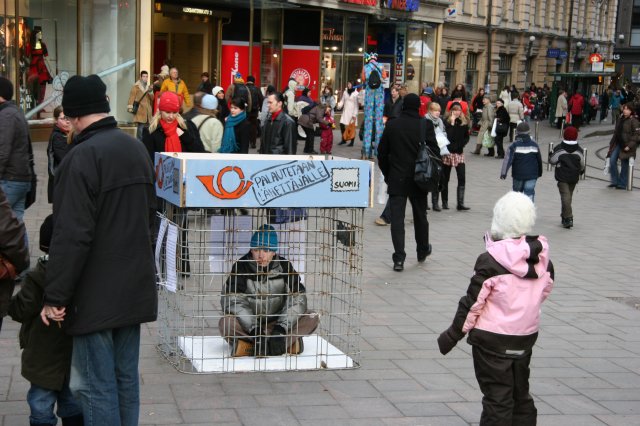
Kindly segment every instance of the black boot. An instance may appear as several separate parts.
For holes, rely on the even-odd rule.
[[[460,211],[470,210],[470,208],[466,207],[464,204],[464,199],[465,187],[463,186],[458,186],[457,189],[457,210]]]
[[[569,218],[562,218],[562,226],[567,229],[570,229],[573,225],[573,218],[571,217]]]
[[[472,151],[472,154],[477,155],[481,154],[482,144],[476,144],[475,150]]]
[[[77,414],[79,415],[68,417],[63,417],[62,420],[62,425],[65,426],[82,426],[84,425],[83,416],[82,414]]]
[[[433,192],[432,193],[432,198],[433,210],[438,212],[442,210],[441,209],[438,203],[439,193],[440,192],[435,191]],[[444,204],[444,199],[443,201],[443,206]]]
[[[448,204],[448,187],[443,187],[440,192],[442,201],[442,209],[447,210],[449,209]]]
[[[494,157],[495,156],[495,152],[493,147],[489,148],[488,149],[488,153],[483,156],[492,157]]]
[[[354,140],[353,140],[346,146],[351,147],[355,146],[354,145]]]

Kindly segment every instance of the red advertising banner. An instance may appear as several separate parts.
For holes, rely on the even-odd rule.
[[[233,77],[238,71],[246,81],[247,75],[252,75],[256,78],[256,82],[260,82],[260,45],[253,44],[253,69],[249,73],[249,43],[238,41],[222,41],[221,66],[221,70],[219,74],[219,85],[225,89],[233,82]]]
[[[347,3],[355,4],[359,5],[377,7],[378,5],[378,0],[341,0],[342,2]]]
[[[281,87],[286,87],[290,78],[296,79],[297,85],[297,94],[307,87],[310,89],[309,97],[316,100],[319,96],[318,90],[320,55],[320,50],[319,46],[300,46],[284,45],[282,52],[282,83]]]

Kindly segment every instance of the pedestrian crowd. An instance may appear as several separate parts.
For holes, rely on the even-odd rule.
[[[433,211],[449,210],[449,182],[454,168],[456,176],[456,211],[469,211],[465,200],[467,173],[465,150],[473,133],[478,135],[471,153],[503,160],[497,176],[504,180],[511,169],[514,190],[495,203],[490,233],[485,238],[487,251],[479,256],[467,294],[461,299],[452,325],[437,340],[441,352],[446,355],[465,334],[469,336],[477,379],[484,396],[482,422],[530,423],[537,413],[528,389],[529,365],[538,327],[540,305],[550,293],[554,275],[545,237],[530,235],[535,221],[535,185],[543,170],[540,148],[530,133],[530,121],[550,116],[549,88],[532,85],[520,95],[515,86],[503,88],[494,104],[482,88],[471,97],[462,83],[449,90],[445,85],[424,84],[419,94],[409,92],[405,84],[392,84],[380,118],[365,124],[357,120],[366,87],[378,89],[381,82],[351,81],[338,91],[325,86],[316,100],[292,78],[282,92],[272,85],[259,88],[254,77],[236,73],[226,89],[209,80],[206,71],[192,95],[177,68],[166,65],[153,78],[144,70],[132,87],[126,107],[136,125],[136,139],[119,130],[106,94],[107,88],[99,76],[72,76],[64,87],[62,105],[53,111],[54,123],[48,146],[48,201],[53,204],[53,214],[45,219],[40,229],[40,249],[46,254],[29,270],[28,242],[23,221],[24,212],[34,200],[35,176],[27,121],[12,101],[12,82],[0,77],[0,289],[0,328],[5,313],[21,323],[22,373],[31,385],[27,396],[31,425],[54,425],[61,416],[64,425],[134,425],[138,423],[140,324],[156,320],[158,308],[153,243],[157,228],[153,160],[156,152],[298,154],[298,140],[303,140],[301,153],[314,155],[318,135],[320,154],[332,155],[336,123],[340,126],[341,144],[353,148],[358,132],[363,143],[362,159],[376,155],[389,199],[376,225],[390,225],[394,271],[405,269],[405,212],[407,200],[412,207],[417,262],[424,262],[434,249],[429,241],[428,192],[414,180],[416,162],[423,147],[438,167],[430,191]],[[312,333],[318,325],[318,316],[307,308],[304,284],[290,262],[277,253],[277,233],[267,224],[253,234],[250,251],[235,263],[222,291],[221,305],[225,314],[218,327],[231,346],[233,356],[273,356],[303,352],[302,336]],[[626,189],[630,159],[634,158],[640,135],[640,124],[632,94],[625,89],[589,95],[560,91],[555,107],[555,123],[564,128],[562,141],[550,155],[561,200],[561,226],[573,228],[572,196],[586,162],[578,141],[580,127],[612,111],[613,134],[607,156],[612,188]],[[375,68],[362,71],[365,78],[383,78]],[[276,319],[261,323],[256,313],[265,311]],[[20,291],[13,296],[16,278],[22,282]],[[526,294],[512,291],[527,286]],[[272,296],[258,300],[266,292]]]

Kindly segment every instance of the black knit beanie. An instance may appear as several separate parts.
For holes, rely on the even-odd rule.
[[[6,78],[4,77],[0,77],[0,97],[4,98],[6,102],[12,100],[14,91],[12,82]]]
[[[403,98],[403,110],[408,111],[418,111],[420,107],[420,99],[416,94],[410,93]]]
[[[106,86],[102,80],[96,75],[90,75],[86,77],[75,75],[68,80],[64,87],[62,105],[65,115],[69,117],[79,117],[97,113],[108,113],[110,110],[109,101],[106,95]]]

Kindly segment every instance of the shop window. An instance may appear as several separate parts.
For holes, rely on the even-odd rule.
[[[321,68],[321,88],[323,91],[325,87],[330,87],[335,92],[339,90],[345,84],[342,77],[343,67],[344,27],[344,16],[340,14],[328,12],[324,14],[322,32],[322,42],[323,46]]]
[[[82,39],[82,61],[80,71],[83,75],[98,73],[102,73],[102,79],[107,87],[107,94],[110,100],[111,114],[119,120],[130,120],[131,116],[127,111],[127,105],[131,87],[137,79],[135,69],[136,47],[136,1],[122,2],[114,0],[107,0],[99,2],[87,0],[81,0],[82,20],[83,24]],[[74,51],[75,44],[66,44],[65,48]],[[53,0],[49,3],[59,3]]]
[[[498,79],[498,93],[507,86],[511,86],[512,82],[512,73],[511,71],[513,55],[501,54],[499,56]]]
[[[456,85],[456,72],[455,68],[456,56],[456,52],[450,51],[446,51],[446,60],[444,74],[444,82],[447,87],[451,88]]]
[[[465,76],[465,86],[467,94],[471,95],[476,91],[478,83],[478,79],[477,62],[478,54],[473,52],[468,52],[467,57],[467,62]]]
[[[60,2],[52,0],[22,0],[18,2],[17,19],[7,19],[5,29],[6,48],[3,57],[2,73],[13,81],[18,89],[16,100],[24,112],[32,111],[32,118],[50,116],[54,107],[60,104],[62,87],[59,75],[74,75],[77,70],[77,5],[75,1],[64,2],[61,7]]]
[[[278,90],[282,90],[278,83],[281,80],[279,76],[279,65],[281,61],[281,50],[282,46],[281,39],[282,11],[280,8],[261,12],[261,47],[260,84],[263,88],[269,85],[273,85]]]
[[[630,46],[640,46],[640,28],[632,28],[631,31]]]
[[[407,30],[407,46],[406,53],[407,61],[405,81],[410,92],[419,93],[422,89],[422,84],[426,83],[433,82],[434,78],[433,71],[434,67],[433,38],[434,32],[426,26],[409,26]]]

